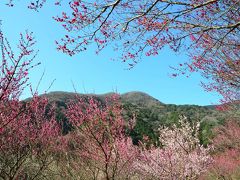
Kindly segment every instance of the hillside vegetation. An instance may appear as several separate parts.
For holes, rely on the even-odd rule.
[[[158,143],[158,134],[156,134],[157,129],[161,126],[170,126],[177,123],[180,116],[186,116],[190,122],[195,123],[200,121],[200,140],[204,145],[208,144],[210,139],[213,137],[212,128],[219,124],[223,123],[225,118],[230,114],[234,114],[231,112],[223,112],[216,110],[214,106],[183,105],[165,104],[145,93],[141,92],[129,92],[120,95],[120,99],[124,109],[123,114],[124,119],[128,121],[134,117],[136,120],[136,124],[133,130],[129,131],[129,135],[132,137],[134,144],[137,144],[139,140],[142,141],[144,136],[146,136],[150,139],[148,143]],[[101,104],[105,104],[105,98],[110,95],[115,93],[108,93],[99,95],[95,94],[81,94],[66,92],[59,92],[51,92],[47,94],[42,95],[48,98],[50,103],[56,103],[57,107],[57,119],[63,123],[63,133],[68,133],[69,130],[71,130],[71,126],[66,118],[63,114],[63,110],[66,109],[68,103],[76,100],[76,95],[87,100],[88,97],[92,97],[96,100],[100,102]]]

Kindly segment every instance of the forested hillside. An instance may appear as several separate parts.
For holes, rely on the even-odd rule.
[[[201,127],[200,128],[200,140],[204,145],[208,144],[210,139],[213,135],[212,128],[219,124],[222,124],[230,112],[226,113],[215,109],[213,105],[209,106],[187,105],[183,105],[165,104],[145,93],[141,92],[129,92],[124,94],[120,95],[120,99],[124,109],[123,114],[124,120],[129,121],[134,116],[136,120],[136,124],[133,130],[129,131],[134,143],[137,144],[139,140],[142,141],[144,136],[149,137],[150,141],[149,143],[157,143],[158,139],[157,129],[161,126],[170,126],[174,124],[178,123],[180,116],[186,116],[190,122],[197,123],[195,122],[200,122]],[[105,103],[105,98],[114,93],[109,93],[100,95],[92,94],[80,94],[65,92],[52,92],[44,95],[42,95],[47,97],[50,103],[56,103],[57,107],[57,119],[63,123],[63,130],[64,134],[71,130],[71,126],[66,118],[63,114],[64,109],[66,108],[68,103],[76,100],[76,96],[87,99],[88,97],[92,97],[103,104]]]

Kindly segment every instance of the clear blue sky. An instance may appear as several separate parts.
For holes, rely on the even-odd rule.
[[[176,65],[187,60],[187,56],[183,54],[177,55],[167,49],[161,52],[159,56],[143,58],[141,62],[132,70],[126,70],[129,66],[119,61],[111,61],[110,58],[117,54],[110,47],[104,50],[100,55],[96,55],[93,46],[89,50],[73,57],[71,57],[56,51],[56,47],[53,41],[61,38],[66,33],[61,26],[54,21],[52,17],[65,11],[64,7],[60,7],[48,4],[38,12],[28,10],[24,0],[18,1],[14,8],[8,8],[0,1],[0,18],[3,22],[2,29],[12,45],[16,45],[19,37],[19,33],[28,30],[34,32],[37,42],[36,49],[40,50],[35,62],[40,61],[42,64],[30,72],[30,81],[35,88],[43,72],[46,72],[39,88],[39,93],[43,93],[50,85],[55,78],[56,80],[49,91],[74,91],[72,83],[74,84],[77,91],[81,93],[95,93],[99,94],[114,91],[121,93],[132,91],[143,91],[165,103],[178,104],[188,104],[207,105],[217,103],[219,98],[216,94],[206,92],[199,86],[201,79],[200,74],[194,74],[189,78],[182,77],[174,78],[170,77],[172,70],[168,67]],[[25,91],[23,98],[30,96],[29,92]]]

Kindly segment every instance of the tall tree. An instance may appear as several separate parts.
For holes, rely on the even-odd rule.
[[[211,159],[210,153],[211,147],[205,148],[200,144],[198,137],[199,124],[192,126],[187,122],[185,117],[180,118],[180,128],[175,125],[171,128],[161,128],[160,133],[159,140],[161,141],[163,148],[157,147],[144,148],[141,152],[140,158],[135,162],[134,166],[136,171],[141,175],[139,179],[198,179],[203,173],[207,171],[212,162],[212,157]]]
[[[86,100],[77,96],[77,102],[70,103],[66,112],[67,117],[73,125],[75,129],[70,136],[70,141],[73,147],[68,152],[74,156],[72,157],[79,157],[75,160],[72,158],[71,164],[76,164],[75,167],[80,168],[85,167],[89,179],[90,175],[94,179],[100,179],[101,177],[109,180],[112,179],[129,179],[132,175],[132,168],[133,162],[138,155],[138,147],[133,145],[131,138],[126,135],[124,127],[125,127],[125,122],[122,116],[122,109],[121,105],[118,101],[117,95],[113,95],[112,97],[106,99],[106,105],[100,103],[92,98]]]
[[[55,142],[52,140],[58,137],[60,130],[55,118],[54,109],[48,106],[48,102],[46,98],[41,98],[35,95],[31,100],[24,102],[20,101],[20,96],[22,92],[27,85],[28,79],[28,71],[35,66],[31,63],[36,55],[33,46],[34,48],[35,41],[31,33],[21,34],[18,46],[19,54],[15,53],[1,31],[0,32],[0,56],[1,54],[0,73],[0,175],[1,179],[33,179],[42,177],[44,172],[52,161],[50,157],[54,149]]]

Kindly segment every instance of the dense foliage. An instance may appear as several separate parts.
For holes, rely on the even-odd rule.
[[[41,98],[34,94],[30,102],[21,102],[19,98],[23,90],[27,86],[28,72],[33,66],[32,62],[35,56],[35,52],[33,48],[35,41],[31,33],[20,34],[20,40],[18,46],[19,50],[19,54],[14,53],[9,43],[0,30],[1,65],[0,90],[0,177],[3,179],[27,179],[42,178],[48,170],[48,166],[53,161],[52,156],[57,146],[56,142],[60,135],[59,126],[56,121],[54,107],[50,107],[47,98]]]
[[[237,112],[224,112],[216,110],[214,106],[207,106],[185,105],[172,105],[164,104],[150,96],[144,93],[140,92],[132,92],[123,94],[119,97],[123,105],[123,116],[126,122],[127,122],[135,117],[135,126],[131,129],[127,129],[127,133],[132,137],[134,144],[138,144],[139,141],[143,141],[143,137],[147,136],[149,139],[149,143],[159,145],[157,128],[160,126],[166,126],[168,127],[179,122],[179,117],[182,115],[186,116],[191,123],[200,122],[200,140],[202,144],[207,145],[210,141],[213,136],[212,130],[216,125],[224,123],[224,119],[229,116],[237,116]],[[63,128],[64,134],[71,130],[71,126],[61,110],[66,109],[67,107],[67,103],[77,98],[76,93],[58,92],[53,92],[43,96],[48,98],[51,103],[56,103],[58,112],[58,120],[63,123]],[[89,97],[93,96],[94,99],[100,103],[105,104],[105,98],[107,95],[111,95],[114,93],[110,93],[105,95],[91,95],[77,94],[80,97],[86,99]]]

